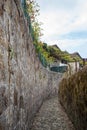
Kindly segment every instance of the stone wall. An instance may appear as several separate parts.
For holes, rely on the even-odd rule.
[[[29,130],[35,114],[43,102],[46,98],[54,95],[57,94],[58,90],[58,85],[62,75],[60,74],[51,72],[46,70],[41,64],[37,56],[37,53],[35,53],[35,49],[33,45],[32,39],[30,34],[27,21],[23,14],[22,8],[19,0],[1,0],[0,3],[0,130]]]
[[[77,73],[68,78],[64,78],[61,82],[59,86],[59,98],[61,103],[65,109],[67,113],[74,125],[76,129],[77,130],[87,130],[87,67],[84,68]]]

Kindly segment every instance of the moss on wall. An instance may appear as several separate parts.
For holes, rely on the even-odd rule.
[[[77,73],[73,75],[67,79],[63,79],[61,83],[60,82],[59,91],[59,96],[61,104],[63,105],[67,113],[75,126],[77,130],[87,130],[87,67],[85,67]]]

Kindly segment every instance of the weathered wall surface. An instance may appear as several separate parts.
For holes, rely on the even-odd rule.
[[[87,130],[87,67],[85,67],[85,68],[77,73],[71,76],[70,78],[66,79],[66,78],[61,81],[59,88],[59,95],[60,101],[64,107],[68,115],[72,121],[76,128],[76,130]]]
[[[34,48],[27,24],[28,24],[26,19],[24,18],[22,10],[20,4],[18,0],[1,0],[0,3],[0,130],[29,130],[33,117],[45,99],[50,96],[57,94],[58,89],[58,85],[61,78],[61,74],[53,73],[49,71],[48,72],[45,68],[44,69],[40,63]]]

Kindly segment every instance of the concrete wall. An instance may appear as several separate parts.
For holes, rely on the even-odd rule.
[[[51,72],[46,70],[40,63],[36,53],[35,54],[35,49],[33,45],[31,36],[29,30],[27,21],[24,16],[23,13],[19,0],[1,0],[0,3],[0,130],[29,130],[35,114],[43,102],[46,98],[54,95],[57,94],[58,90],[58,85],[62,75],[60,74]]]

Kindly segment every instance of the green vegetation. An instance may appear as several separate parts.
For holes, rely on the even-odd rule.
[[[70,54],[66,51],[65,51],[63,52],[62,53],[61,58],[67,61],[68,62],[73,62],[74,60]]]
[[[74,60],[75,61],[79,61],[81,65],[83,65],[83,61],[80,55],[78,55],[80,54],[76,52],[76,53],[71,54]]]
[[[27,19],[29,23],[29,30],[30,30],[34,45],[35,45],[36,51],[38,54],[40,60],[43,66],[45,67],[49,66],[50,63],[57,62],[59,60],[66,62],[66,63],[69,62],[79,61],[82,64],[83,63],[81,57],[78,55],[73,56],[73,55],[70,54],[66,51],[61,51],[59,47],[57,45],[49,46],[45,43],[42,43],[40,40],[40,36],[42,35],[41,30],[42,30],[41,28],[41,24],[38,20],[37,17],[39,14],[39,6],[35,0],[24,0],[24,4],[22,4],[23,6],[25,16]]]
[[[49,65],[51,63],[55,62],[59,60],[66,62],[64,63],[70,62],[79,61],[81,65],[83,62],[80,56],[78,55],[74,55],[73,57],[73,54],[70,54],[66,51],[61,51],[59,47],[57,45],[49,46],[45,43],[39,42],[37,43],[39,44],[35,44],[37,52],[38,53],[43,55],[46,60],[47,64]]]
[[[87,61],[85,63],[87,66]]]
[[[39,9],[40,11],[38,3],[34,0],[26,0],[26,2],[27,12],[30,17],[31,24],[33,31],[34,42],[38,42],[41,35],[42,35],[41,32],[41,25],[42,23],[38,21],[37,17],[39,14]]]

